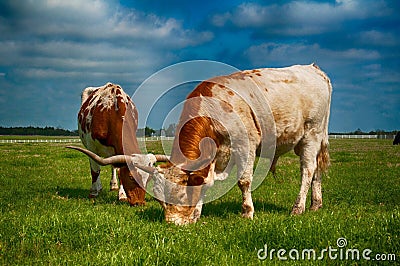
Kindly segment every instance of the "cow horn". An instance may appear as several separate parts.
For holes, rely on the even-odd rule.
[[[68,146],[65,148],[73,149],[77,150],[85,154],[92,159],[97,163],[102,166],[109,165],[123,164],[127,164],[129,161],[130,156],[121,155],[117,155],[109,157],[110,158],[103,158],[92,152],[86,149],[80,147],[72,146]]]
[[[136,163],[133,163],[134,167],[138,168],[150,174],[154,174],[157,170],[155,167],[147,166],[140,165]]]
[[[117,155],[106,158],[103,158],[92,152],[86,149],[80,147],[72,146],[67,146],[66,148],[74,149],[79,151],[85,154],[92,159],[97,163],[102,166],[111,165],[123,164],[127,164],[131,162],[132,156],[121,155]],[[133,163],[134,166],[146,172],[151,174],[155,172],[156,168],[155,167],[139,165],[140,164]],[[164,157],[168,159],[168,156],[162,155],[160,155],[160,159],[164,158]]]
[[[157,162],[166,162],[170,160],[170,157],[166,155],[158,154],[157,154],[153,156],[157,157],[156,158]]]

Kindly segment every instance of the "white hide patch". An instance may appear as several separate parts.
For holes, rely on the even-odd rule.
[[[91,125],[92,121],[92,111],[96,109],[96,108],[100,108],[99,111],[110,110],[114,107],[114,111],[118,111],[120,107],[118,105],[118,98],[122,100],[120,101],[125,104],[131,104],[132,110],[136,108],[131,102],[129,97],[118,84],[108,83],[99,87],[86,87],[82,93],[82,106],[90,97],[90,101],[84,110],[79,110],[82,115],[82,120],[85,120],[85,125]],[[118,90],[121,93],[116,94]],[[87,116],[83,117],[84,113]],[[84,128],[81,130],[86,130]]]
[[[134,164],[145,166],[153,166],[157,160],[156,161],[156,157],[152,154],[134,154],[131,158],[131,163]],[[142,179],[142,184],[146,185],[150,177],[149,173],[146,172],[140,169],[137,169]],[[128,167],[132,170],[131,166],[132,167],[135,167],[130,164],[128,164]]]
[[[123,103],[127,103],[129,102],[128,95],[124,92],[120,86],[115,84],[109,83],[108,83],[103,86],[99,87],[95,90],[94,95],[91,99],[87,109],[92,109],[98,106],[102,106],[101,112],[105,109],[109,109],[113,106],[115,105],[117,97],[121,97]],[[121,94],[120,95],[116,95],[116,90],[120,90]],[[114,94],[110,92],[113,88],[114,90]],[[88,88],[93,89],[93,86]]]

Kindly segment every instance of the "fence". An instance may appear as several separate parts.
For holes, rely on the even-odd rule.
[[[82,141],[78,138],[64,138],[60,139],[0,139],[0,143],[78,143]],[[170,140],[172,140],[175,138],[171,137],[150,137],[148,138],[138,138],[138,142],[149,141]]]
[[[328,138],[333,139],[394,139],[395,136],[393,135],[332,135],[334,134],[328,136],[330,137]]]
[[[78,138],[74,138],[76,139],[0,139],[0,143],[71,143],[78,142],[82,141]]]
[[[0,139],[0,143],[78,143],[82,141],[78,138],[71,138],[67,139]],[[330,140],[331,139],[394,139],[395,135],[329,135]],[[175,138],[173,137],[151,137],[147,138],[138,138],[139,143],[140,142],[147,141],[160,141],[166,140],[171,141]]]
[[[167,140],[174,140],[174,137],[168,137],[160,136],[157,136],[153,137],[149,137],[143,138],[145,137],[139,137],[137,138],[139,142],[146,141],[157,141],[162,140],[160,141]]]

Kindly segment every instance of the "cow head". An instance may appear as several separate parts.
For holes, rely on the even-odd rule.
[[[201,214],[203,199],[205,192],[213,183],[213,170],[215,163],[209,164],[210,159],[204,159],[197,163],[200,165],[194,168],[200,169],[193,171],[187,169],[193,169],[195,166],[181,165],[176,165],[169,163],[156,169],[153,173],[154,185],[154,196],[158,199],[164,210],[165,218],[167,222],[173,223],[180,225],[197,222]]]
[[[121,168],[121,177],[124,172],[131,180],[123,179],[124,188],[127,194],[129,203],[135,205],[143,203],[139,199],[144,198],[144,187],[147,182],[147,178],[139,180],[134,179],[134,171],[139,171],[153,177],[154,181],[153,193],[156,198],[160,203],[164,210],[165,218],[167,222],[181,225],[196,222],[200,216],[205,192],[209,187],[213,185],[215,163],[213,160],[216,152],[212,152],[212,156],[202,157],[196,160],[181,164],[174,164],[170,162],[168,156],[162,155],[154,155],[150,154],[144,155],[137,154],[133,155],[117,155],[107,158],[103,158],[88,150],[80,147],[68,146],[68,148],[74,149],[82,152],[101,165],[113,165]],[[152,164],[156,161],[169,161],[166,164],[160,167],[153,167]]]
[[[108,165],[112,165],[120,168],[120,178],[128,198],[129,205],[140,205],[144,204],[145,194],[146,193],[145,188],[149,177],[149,173],[151,173],[153,168],[151,166],[157,161],[166,161],[168,157],[159,155],[147,154],[136,154],[131,156],[121,155],[113,156],[105,159],[86,149],[80,147],[68,146],[67,148],[75,149],[82,152],[102,166]],[[140,165],[142,168],[130,167],[134,165]]]

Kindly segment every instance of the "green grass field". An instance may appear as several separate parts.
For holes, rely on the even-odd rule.
[[[299,190],[300,182],[298,158],[292,153],[282,157],[278,165],[277,178],[268,175],[261,186],[254,191],[255,217],[253,221],[240,218],[241,196],[236,186],[225,196],[204,206],[202,217],[198,223],[181,227],[164,223],[161,206],[148,195],[146,205],[141,207],[131,207],[127,204],[117,202],[117,192],[109,192],[110,167],[103,168],[102,179],[104,190],[96,200],[87,199],[91,180],[88,160],[84,155],[64,148],[65,144],[0,144],[2,158],[0,162],[0,265],[208,265],[308,264],[323,265],[375,265],[378,258],[386,258],[388,265],[399,264],[400,257],[400,146],[392,146],[390,140],[332,140],[330,145],[332,164],[328,175],[323,178],[324,207],[317,212],[307,211],[303,216],[291,216],[290,211]],[[348,249],[360,250],[360,260],[346,260],[345,255]],[[302,251],[310,249],[316,250],[316,261],[311,257],[302,258]],[[161,144],[154,141],[147,150],[160,153]],[[337,238],[346,238],[347,245],[339,248],[337,244]],[[371,261],[364,260],[361,253],[369,248]],[[260,261],[256,253],[263,254],[267,245],[267,259]],[[324,250],[337,249],[332,254],[332,260]],[[278,260],[278,249],[286,250],[279,253],[286,261]],[[298,260],[292,261],[296,256],[294,249],[300,251]],[[324,254],[323,260],[318,260]]]

